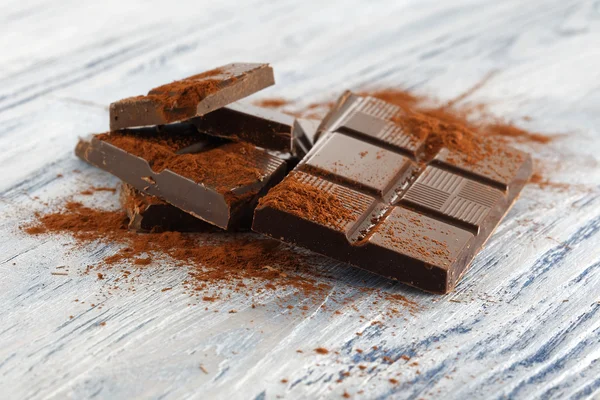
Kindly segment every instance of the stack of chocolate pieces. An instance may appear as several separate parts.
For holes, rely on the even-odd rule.
[[[295,162],[309,150],[317,125],[282,113],[237,102],[247,96],[274,84],[273,69],[267,64],[234,63],[153,89],[146,95],[123,99],[110,105],[110,132],[80,140],[76,149],[77,156],[123,180],[122,202],[130,217],[130,227],[139,231],[166,230],[194,231],[205,225],[202,221],[227,230],[249,229],[257,200],[282,179]],[[312,129],[308,134],[303,129]]]
[[[130,218],[130,228],[140,231],[167,230],[192,231],[205,229],[208,223],[226,230],[250,228],[259,233],[299,246],[433,293],[446,293],[452,291],[477,253],[515,201],[533,171],[530,156],[515,149],[480,138],[468,154],[438,138],[411,131],[406,110],[383,101],[346,92],[320,124],[236,101],[274,83],[272,69],[266,64],[231,64],[153,89],[145,96],[132,97],[110,104],[111,131],[79,142],[75,153],[82,159],[123,179],[122,202]]]

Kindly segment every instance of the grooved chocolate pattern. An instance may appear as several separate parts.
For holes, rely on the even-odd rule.
[[[321,125],[318,142],[296,168],[294,174],[302,174],[301,182],[335,196],[353,214],[345,224],[320,225],[318,216],[287,213],[281,202],[270,202],[268,193],[255,211],[253,230],[312,250],[431,292],[445,293],[453,289],[477,253],[516,198],[531,174],[532,164],[529,156],[517,150],[483,139],[480,144],[492,155],[476,163],[467,156],[442,148],[434,155],[426,155],[419,151],[424,142],[408,136],[401,120],[390,118],[404,112],[397,106],[374,99],[345,93]]]
[[[414,137],[404,132],[403,128],[396,124],[390,121],[385,121],[358,111],[350,114],[348,118],[343,122],[338,129],[342,131],[349,131],[381,140],[381,145],[387,144],[397,150],[408,153],[414,157],[418,149],[422,146],[423,142],[418,140]]]
[[[489,211],[501,197],[502,193],[498,190],[447,171],[434,167],[428,166],[402,198],[402,200],[424,208],[438,212],[446,217],[464,222],[471,225],[477,230]]]

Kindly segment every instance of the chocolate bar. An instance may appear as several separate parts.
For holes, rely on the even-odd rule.
[[[120,200],[121,204],[128,216],[129,220],[128,229],[139,232],[159,232],[168,231],[191,232],[209,232],[217,228],[191,215],[155,196],[148,195],[141,192],[125,182],[121,183]]]
[[[155,88],[149,91],[147,95],[132,97],[115,102],[110,105],[110,127],[111,131],[127,128],[164,124],[185,120],[197,116],[202,116],[274,84],[273,69],[267,64],[233,63],[218,68]]]
[[[128,129],[102,134],[93,135],[89,141],[81,140],[76,148],[76,155],[91,164],[111,173],[145,194],[156,196],[194,216],[224,229],[236,229],[250,226],[253,210],[259,198],[284,177],[286,167],[284,161],[248,143],[235,143],[201,134],[191,123],[177,123],[149,128]]]
[[[317,144],[288,176],[260,200],[256,209],[252,230],[297,245],[433,293],[446,293],[453,290],[475,256],[516,199],[532,172],[531,156],[512,148],[484,139],[450,124],[424,116],[374,98],[345,93],[320,126]]]
[[[299,126],[300,130],[303,134],[296,136],[295,144],[297,148],[302,150],[295,153],[299,154],[306,154],[313,146],[316,141],[318,129],[321,121],[319,120],[303,118],[297,118],[295,123]]]
[[[284,153],[290,153],[295,156],[302,157],[311,147],[311,138],[317,130],[310,120],[298,120],[289,115],[273,110],[237,102],[211,112],[203,116],[194,118],[189,121],[195,125],[199,131],[210,135],[238,141],[245,141],[266,149],[278,151]]]

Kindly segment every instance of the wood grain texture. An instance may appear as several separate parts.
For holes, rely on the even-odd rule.
[[[4,0],[0,6],[1,60],[0,69],[0,392],[3,398],[199,398],[232,398],[251,399],[340,397],[344,390],[356,398],[532,399],[593,398],[600,394],[600,152],[600,1],[568,0],[455,0],[451,2],[406,0],[307,2],[254,0],[243,2],[80,1]],[[317,256],[313,261],[330,274],[334,288],[321,304],[312,304],[287,289],[254,300],[264,305],[253,310],[249,297],[233,293],[230,298],[193,307],[179,284],[187,273],[159,261],[143,271],[136,292],[108,289],[116,284],[110,273],[104,281],[78,272],[118,250],[117,246],[91,245],[84,250],[70,250],[68,237],[28,237],[17,228],[47,201],[53,205],[91,185],[116,185],[116,180],[76,160],[72,153],[78,136],[108,129],[108,103],[117,99],[142,93],[154,86],[232,61],[272,62],[278,84],[261,95],[292,97],[302,104],[335,96],[347,88],[399,85],[449,100],[496,70],[495,76],[467,100],[491,103],[493,113],[518,120],[532,130],[565,134],[547,147],[523,146],[545,165],[548,179],[573,185],[565,191],[528,186],[453,294],[442,297],[427,295]],[[421,305],[419,313],[372,326],[389,304],[372,307],[373,297],[352,285],[367,285],[407,296]],[[85,201],[116,206],[115,196],[105,192]],[[281,302],[311,307],[306,315],[279,307]],[[387,364],[382,358],[409,354],[413,359]],[[59,266],[69,266],[68,276],[50,274]],[[320,345],[333,351],[325,356],[311,351]],[[357,364],[367,365],[367,373],[358,373]]]

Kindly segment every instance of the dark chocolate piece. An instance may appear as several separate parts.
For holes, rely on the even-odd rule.
[[[129,218],[128,229],[138,232],[159,232],[168,231],[191,232],[210,232],[216,230],[217,228],[172,205],[157,197],[145,194],[126,183],[121,183],[120,201]]]
[[[143,193],[156,196],[194,216],[224,229],[249,228],[256,201],[285,176],[285,161],[249,144],[228,142],[199,133],[192,124],[180,123],[149,128],[131,129],[92,136],[89,141],[82,140],[77,146],[76,155],[93,165],[113,174]]]
[[[189,121],[195,125],[199,131],[210,135],[240,141],[245,141],[266,149],[278,151],[284,153],[290,153],[301,158],[311,147],[311,140],[303,129],[308,129],[308,135],[317,129],[307,122],[298,120],[291,116],[280,112],[248,104],[237,102],[211,112],[203,116],[194,118]]]
[[[320,124],[320,120],[301,118],[297,118],[296,123],[302,133],[301,135],[296,135],[295,146],[302,151],[297,151],[297,154],[304,154],[308,153],[313,146],[316,141],[316,136],[318,128]]]
[[[127,98],[110,104],[110,131],[126,128],[165,124],[204,115],[243,98],[274,84],[273,69],[267,64],[233,63],[196,75],[152,89],[147,95]]]
[[[261,199],[255,211],[253,230],[300,246],[433,293],[446,293],[453,290],[475,256],[516,199],[532,172],[532,162],[529,155],[506,146],[480,138],[473,138],[469,145],[469,154],[462,153],[460,148],[444,147],[442,140],[411,134],[411,125],[401,118],[407,115],[405,110],[377,99],[346,93],[321,125],[317,144],[286,178]]]

